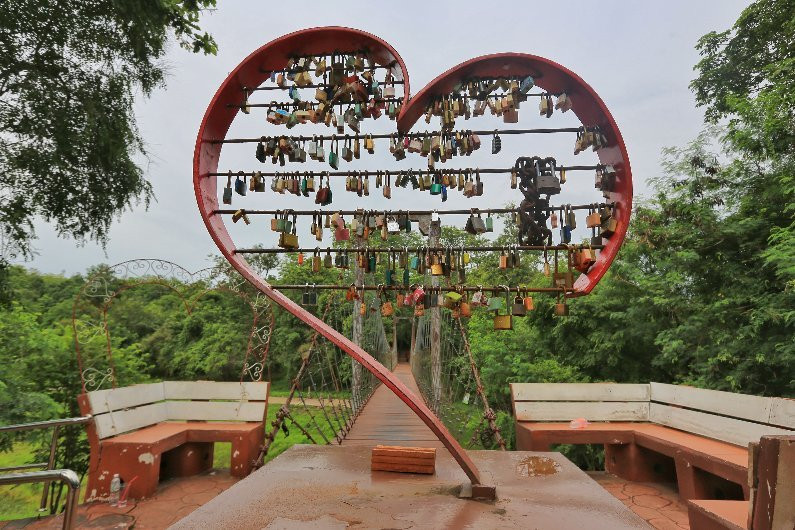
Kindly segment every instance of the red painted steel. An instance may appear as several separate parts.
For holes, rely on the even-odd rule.
[[[209,177],[209,173],[216,172],[222,144],[212,142],[224,138],[239,108],[228,104],[239,105],[242,101],[243,87],[258,87],[268,76],[267,71],[285,68],[289,54],[319,54],[334,50],[346,51],[367,48],[380,65],[396,61],[395,78],[404,80],[404,104],[397,121],[398,131],[407,132],[422,114],[429,99],[452,88],[460,79],[473,76],[533,75],[541,88],[553,93],[564,91],[571,97],[574,112],[586,126],[600,125],[608,140],[609,146],[598,151],[600,163],[613,165],[617,172],[616,187],[610,198],[617,206],[615,213],[618,228],[589,272],[580,276],[575,284],[575,296],[589,293],[604,274],[614,258],[626,234],[632,205],[632,186],[630,165],[624,142],[615,121],[599,96],[577,75],[554,62],[533,55],[512,53],[484,56],[462,63],[436,78],[414,98],[410,98],[409,76],[403,60],[389,44],[375,36],[355,29],[336,27],[325,27],[299,31],[279,38],[261,47],[246,58],[224,81],[211,102],[200,127],[194,154],[194,187],[201,215],[214,241],[228,261],[252,284],[285,309],[314,328],[362,364],[408,405],[439,438],[475,485],[480,483],[478,470],[460,445],[424,403],[391,373],[358,346],[262,280],[240,255],[235,254],[235,246],[220,216],[211,213],[218,208],[217,179]]]
[[[631,212],[633,191],[631,171],[627,150],[617,124],[601,98],[587,83],[574,73],[557,63],[535,55],[515,53],[501,53],[478,57],[459,64],[434,79],[403,107],[397,121],[398,130],[403,133],[409,132],[416,122],[423,114],[427,105],[433,97],[450,92],[459,81],[470,77],[533,76],[537,86],[550,93],[564,92],[571,98],[573,111],[583,125],[592,126],[599,125],[607,137],[609,145],[597,151],[600,163],[614,166],[617,174],[615,189],[610,195],[610,200],[616,203],[615,214],[618,229],[608,240],[595,263],[586,274],[580,275],[574,286],[575,292],[567,296],[580,296],[590,293],[609,268],[625,237]]]
[[[342,51],[367,48],[379,64],[386,64],[396,60],[400,70],[394,78],[404,81],[404,96],[407,100],[410,93],[408,73],[402,59],[390,45],[373,35],[354,29],[338,27],[325,27],[299,31],[279,38],[263,46],[251,54],[229,74],[213,97],[200,126],[194,153],[194,188],[200,213],[211,236],[223,255],[249,282],[282,307],[318,331],[370,371],[412,409],[439,438],[465,472],[473,484],[481,484],[479,472],[466,452],[427,406],[389,371],[361,348],[275,289],[257,275],[241,255],[235,254],[235,246],[220,215],[213,215],[213,211],[218,209],[217,180],[207,174],[217,171],[222,144],[212,142],[223,139],[239,109],[228,104],[241,104],[243,87],[258,87],[269,75],[262,70],[275,70],[285,68],[289,54],[319,54],[334,50]]]

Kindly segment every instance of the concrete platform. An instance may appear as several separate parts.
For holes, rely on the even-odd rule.
[[[296,445],[263,467],[177,522],[173,527],[178,529],[323,528],[450,528],[595,529],[649,528],[647,523],[559,453],[475,451],[469,453],[486,481],[496,484],[498,499],[492,503],[460,499],[457,494],[466,477],[447,452],[441,449],[437,455],[437,473],[433,476],[370,471],[370,447],[356,447]]]

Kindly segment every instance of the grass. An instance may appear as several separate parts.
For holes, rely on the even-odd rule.
[[[0,491],[0,521],[37,516],[43,484],[36,484],[24,484],[9,486],[1,486]],[[34,461],[34,444],[27,442],[15,442],[11,451],[7,452],[0,452],[0,468],[30,463]]]
[[[317,407],[308,407],[309,413],[300,405],[293,404],[291,408],[291,416],[302,426],[306,429],[317,443],[321,444],[325,443],[309,414],[313,415],[318,425],[329,440],[333,441],[334,432],[326,420],[321,409]],[[273,459],[293,445],[298,444],[309,444],[313,443],[304,436],[298,427],[294,426],[290,420],[286,418],[287,429],[289,434],[285,434],[284,430],[280,429],[276,435],[265,458],[265,464]],[[218,468],[229,468],[231,455],[231,443],[215,443],[214,450],[214,458],[213,467]],[[271,422],[275,421],[277,413],[280,407],[272,404],[268,408],[268,412],[265,427],[267,434],[272,427]],[[333,415],[329,415],[334,423]]]

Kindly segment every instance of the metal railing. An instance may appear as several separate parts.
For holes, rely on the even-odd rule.
[[[46,482],[48,484],[52,481],[61,481],[66,484],[68,489],[62,527],[65,530],[71,530],[74,526],[80,481],[77,475],[74,471],[66,469],[48,469],[50,470],[37,471],[22,473],[11,473],[0,475],[0,486],[28,483]]]
[[[0,426],[0,433],[45,429],[53,428],[48,461],[0,468],[0,473],[39,468],[44,468],[44,470],[22,474],[18,473],[6,475],[0,475],[0,485],[9,483],[13,484],[18,482],[4,482],[10,477],[34,476],[36,479],[24,482],[45,482],[39,508],[40,512],[46,510],[50,483],[52,479],[48,477],[47,473],[53,471],[74,473],[69,470],[54,470],[59,429],[64,426],[78,425],[88,423],[92,418],[91,414],[86,416],[71,418],[34,422],[23,424]],[[67,479],[61,479],[68,484]]]

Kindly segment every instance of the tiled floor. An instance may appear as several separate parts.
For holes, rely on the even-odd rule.
[[[654,528],[662,530],[674,530],[689,529],[687,506],[685,502],[680,499],[673,484],[649,483],[633,483],[603,472],[589,472],[588,474],[603,487],[649,523]]]
[[[76,524],[76,528],[102,528],[125,529],[133,526],[137,529],[159,529],[166,528],[194,510],[234,484],[239,479],[229,476],[229,470],[213,470],[191,477],[172,479],[161,483],[157,493],[153,498],[131,503],[126,508],[114,508],[105,503],[93,503],[79,506]],[[41,529],[61,529],[62,515],[37,520],[33,519],[0,523],[0,528],[6,530],[14,528]]]

